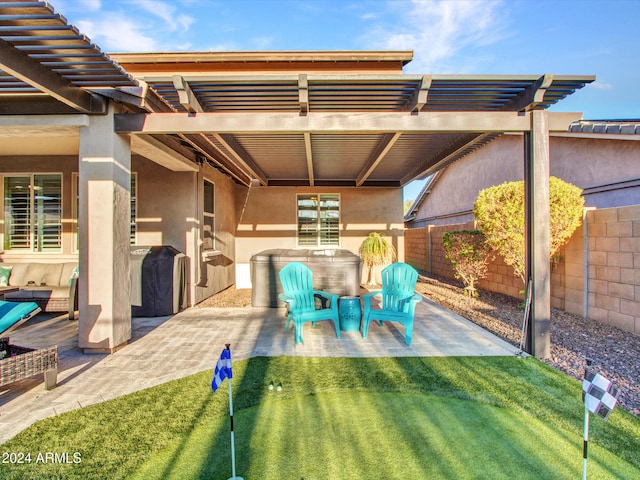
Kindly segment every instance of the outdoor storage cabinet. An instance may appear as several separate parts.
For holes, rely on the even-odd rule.
[[[313,271],[313,288],[342,296],[356,296],[360,294],[361,263],[360,256],[346,249],[324,249],[320,250],[304,249],[270,249],[253,255],[250,260],[252,288],[252,306],[257,307],[276,307],[285,305],[278,300],[278,294],[283,292],[279,279],[279,272],[286,264],[294,261],[304,263]]]
[[[178,313],[186,304],[186,292],[185,255],[170,246],[136,246],[131,248],[131,294],[132,316],[136,317],[145,316],[160,316]]]

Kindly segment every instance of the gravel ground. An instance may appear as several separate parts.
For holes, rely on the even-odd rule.
[[[620,387],[619,406],[640,417],[640,337],[611,326],[577,316],[558,309],[551,309],[551,357],[544,362],[576,379],[583,380],[586,357],[593,358],[593,368]],[[519,348],[521,341],[523,310],[519,305],[520,301],[511,297],[481,290],[478,298],[470,298],[462,294],[462,284],[446,279],[422,275],[415,289],[432,300],[470,320]]]
[[[544,362],[578,380],[583,378],[586,357],[593,358],[593,368],[620,387],[619,406],[640,417],[640,337],[610,326],[556,309],[551,310],[551,357]],[[416,290],[432,300],[470,320],[517,347],[520,347],[523,311],[517,299],[503,295],[481,290],[478,298],[470,298],[463,295],[462,284],[451,280],[421,274]],[[238,290],[233,286],[197,305],[199,307],[242,307],[251,305],[251,291],[247,289]]]

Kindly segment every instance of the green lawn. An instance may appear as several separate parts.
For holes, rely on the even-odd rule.
[[[259,358],[234,363],[234,392],[237,474],[249,479],[393,479],[398,478],[461,479],[465,478],[574,479],[581,475],[583,409],[579,383],[534,359],[469,357],[449,358],[317,359],[287,357]],[[211,371],[39,422],[2,446],[2,452],[31,452],[32,464],[2,464],[0,478],[55,478],[224,479],[231,477],[227,384],[214,394],[210,390]],[[589,451],[589,478],[640,478],[640,420],[617,408],[606,422],[592,415]],[[77,451],[80,455],[79,463],[35,463],[39,452],[68,453],[70,462]],[[281,394],[266,389],[270,381],[284,385]]]

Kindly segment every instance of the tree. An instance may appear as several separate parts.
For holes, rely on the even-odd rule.
[[[463,231],[454,231],[445,233],[443,237],[443,246],[446,258],[452,262],[455,277],[462,280],[465,286],[464,293],[470,296],[479,296],[475,287],[476,282],[480,280],[486,276],[488,269],[488,263],[492,258],[492,254],[490,248],[485,240],[485,236],[480,230],[465,230]]]
[[[409,210],[412,206],[415,200],[413,199],[408,199],[404,201],[403,206],[403,214],[406,215]]]
[[[506,264],[512,266],[516,275],[525,283],[525,236],[524,213],[524,181],[508,182],[481,191],[474,204],[474,215],[478,222],[479,228],[486,236],[486,241],[492,249],[502,255]],[[581,189],[556,177],[550,177],[550,252],[551,258],[555,257],[560,247],[567,242],[577,227],[581,224],[584,202]]]
[[[369,268],[367,284],[372,285],[373,269],[374,267],[394,260],[396,255],[395,249],[391,243],[389,243],[384,234],[376,232],[371,232],[362,243],[359,249],[359,252],[365,265]]]

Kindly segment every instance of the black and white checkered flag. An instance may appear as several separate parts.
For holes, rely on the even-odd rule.
[[[584,393],[584,401],[585,405],[589,411],[598,415],[606,419],[614,408],[617,402],[619,394],[619,389],[611,382],[599,374],[590,371],[585,374],[583,382],[582,389]]]

